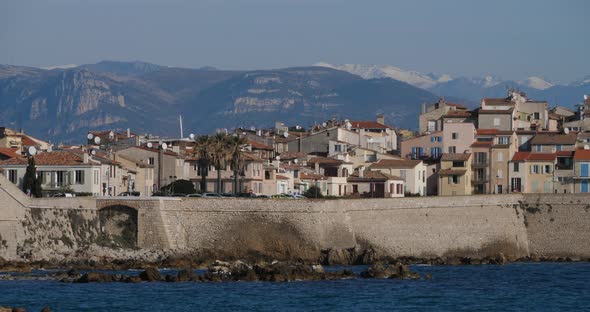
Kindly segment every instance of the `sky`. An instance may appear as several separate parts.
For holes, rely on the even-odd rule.
[[[590,75],[590,1],[580,0],[461,1],[453,0],[374,1],[370,0],[202,0],[183,1],[177,0],[0,0],[0,63],[41,67],[70,64],[94,63],[102,60],[143,61],[169,66],[192,67],[212,66],[223,69],[264,69],[310,65],[318,62],[366,64],[383,64],[423,72],[447,73],[456,76],[472,76],[493,75],[505,79],[521,79],[531,76],[540,76],[557,82],[570,82]]]

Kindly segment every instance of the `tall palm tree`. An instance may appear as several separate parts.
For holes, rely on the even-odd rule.
[[[198,137],[196,141],[197,145],[198,162],[197,165],[198,165],[201,177],[200,188],[202,192],[207,192],[207,180],[209,169],[212,163],[211,156],[212,143],[212,139],[209,135],[204,135]]]
[[[247,141],[244,137],[240,137],[239,135],[235,135],[230,138],[229,142],[229,146],[230,164],[233,170],[234,182],[233,190],[235,194],[239,193],[240,189],[239,181],[239,177],[243,172],[245,164],[245,160],[243,150],[243,148]]]
[[[211,139],[211,147],[210,156],[213,163],[217,171],[217,183],[216,192],[221,194],[222,190],[222,186],[221,171],[225,169],[228,163],[230,158],[229,149],[229,139],[227,134],[223,133],[216,133]]]

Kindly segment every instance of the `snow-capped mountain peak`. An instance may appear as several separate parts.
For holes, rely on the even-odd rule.
[[[414,86],[426,89],[440,83],[449,81],[453,79],[449,74],[442,74],[442,75],[433,73],[425,74],[415,71],[404,70],[390,65],[372,65],[350,64],[345,64],[337,65],[320,62],[313,65],[345,71],[359,76],[365,79],[384,78],[390,78],[405,82]]]
[[[525,86],[536,89],[540,90],[544,90],[553,86],[554,84],[545,80],[545,79],[539,77],[533,76],[529,77],[522,81],[519,81],[518,83]]]

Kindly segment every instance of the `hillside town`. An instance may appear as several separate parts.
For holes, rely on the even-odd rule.
[[[331,119],[308,128],[276,122],[271,129],[222,129],[211,135],[192,135],[169,138],[133,133],[130,128],[125,131],[92,131],[80,134],[81,146],[54,145],[45,140],[30,136],[24,131],[0,126],[0,170],[12,182],[32,196],[137,196],[256,197],[305,198],[313,188],[312,197],[365,198],[395,198],[407,196],[434,196],[523,193],[588,193],[590,176],[590,97],[584,96],[574,110],[562,106],[550,107],[548,102],[530,99],[522,92],[511,90],[505,98],[483,98],[478,108],[473,109],[441,99],[434,103],[423,104],[416,131],[403,130],[387,124],[383,115],[377,115],[375,120]],[[26,175],[33,170],[34,184]],[[188,182],[190,191],[185,191]]]

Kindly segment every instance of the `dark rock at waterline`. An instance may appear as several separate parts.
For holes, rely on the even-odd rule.
[[[121,277],[117,275],[107,274],[99,272],[90,272],[84,274],[74,282],[79,283],[97,283],[112,282],[119,281]]]
[[[158,281],[162,280],[162,278],[159,271],[155,268],[147,268],[147,269],[142,272],[141,272],[139,276],[142,281],[150,281],[148,282],[154,281]]]
[[[372,278],[387,279],[385,278],[394,279],[419,279],[420,277],[419,273],[410,271],[409,266],[405,264],[398,263],[396,264],[391,264],[386,266],[379,264],[372,265],[365,271],[361,272],[360,276],[364,278]]]
[[[43,312],[51,312],[50,308],[47,306],[46,306],[40,311]]]
[[[198,280],[198,275],[191,269],[181,269],[177,274],[177,281],[181,282],[196,281]]]

